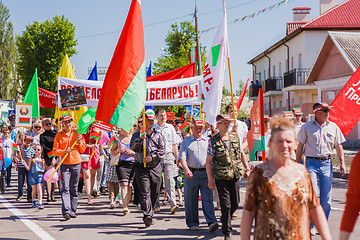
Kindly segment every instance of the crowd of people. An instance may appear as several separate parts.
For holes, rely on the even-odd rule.
[[[340,171],[344,175],[346,171],[342,142],[346,141],[338,126],[328,120],[331,107],[325,103],[316,103],[313,107],[315,119],[306,123],[302,122],[302,113],[300,108],[293,108],[293,117],[264,116],[266,151],[266,159],[259,158],[263,163],[257,164],[251,173],[247,156],[244,151],[248,146],[247,140],[248,126],[246,122],[235,120],[232,106],[228,105],[216,118],[216,126],[211,126],[201,117],[193,117],[185,124],[180,119],[168,120],[166,111],[161,108],[146,110],[144,120],[141,115],[129,132],[115,127],[112,132],[107,132],[90,125],[86,134],[78,134],[71,114],[62,115],[61,123],[57,124],[50,118],[34,119],[32,129],[15,128],[13,121],[8,126],[4,123],[1,128],[1,171],[5,178],[5,184],[8,188],[15,181],[11,181],[12,169],[16,169],[18,177],[16,201],[22,201],[24,188],[27,190],[26,199],[35,208],[44,209],[43,194],[49,204],[57,201],[54,192],[59,187],[62,205],[61,213],[65,221],[76,217],[79,195],[85,187],[87,205],[94,205],[93,199],[107,192],[109,199],[109,208],[114,209],[121,203],[123,214],[130,214],[130,201],[141,209],[145,226],[150,227],[156,219],[155,213],[161,211],[160,194],[164,194],[164,203],[170,205],[170,214],[176,214],[183,206],[185,210],[185,223],[191,231],[199,231],[199,198],[202,203],[202,211],[210,232],[216,231],[220,226],[215,215],[216,208],[221,211],[221,230],[225,239],[232,239],[232,220],[237,218],[235,212],[240,204],[240,180],[248,177],[245,201],[241,218],[241,239],[250,239],[252,225],[255,219],[254,234],[255,239],[309,239],[316,234],[315,226],[322,239],[331,239],[328,223],[331,207],[332,165],[331,155],[335,148],[340,164]],[[360,154],[355,157],[350,175],[346,206],[341,225],[340,239],[348,239],[360,210],[360,181],[358,173]],[[59,165],[59,182],[44,181],[44,173]],[[11,164],[5,168],[6,159],[11,159]]]

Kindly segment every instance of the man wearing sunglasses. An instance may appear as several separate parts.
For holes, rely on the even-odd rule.
[[[310,121],[303,125],[301,127],[297,136],[299,144],[296,153],[296,158],[297,162],[300,162],[303,153],[306,157],[306,167],[310,175],[314,189],[319,197],[321,205],[328,220],[331,208],[331,198],[332,180],[333,172],[331,155],[335,147],[337,155],[340,160],[340,171],[343,176],[346,172],[343,148],[341,144],[345,142],[345,138],[340,129],[336,124],[328,120],[331,107],[326,103],[315,103],[313,106],[313,111],[315,115],[315,120]],[[311,225],[311,234],[315,236],[315,230],[313,225]]]

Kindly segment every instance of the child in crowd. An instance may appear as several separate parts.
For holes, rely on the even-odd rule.
[[[13,150],[13,142],[10,137],[10,131],[7,129],[6,128],[3,132],[3,137],[1,140],[3,159],[8,158],[6,159],[11,159],[12,162],[13,160],[13,156],[15,156],[15,150]],[[6,168],[6,183],[7,187],[10,187],[11,175],[11,171],[12,165],[11,165]]]
[[[42,204],[42,188],[44,172],[44,161],[41,157],[42,152],[42,148],[41,145],[35,145],[34,149],[35,151],[35,157],[33,158],[29,161],[29,166],[22,158],[21,162],[29,172],[29,181],[32,188],[32,207],[36,207],[36,194],[38,194],[38,206],[39,210],[44,208]]]
[[[101,148],[101,150],[103,153],[105,157],[105,164],[106,168],[105,173],[105,179],[107,182],[108,189],[109,195],[110,205],[110,209],[116,208],[117,204],[116,203],[116,197],[118,196],[119,192],[120,182],[116,172],[116,166],[114,166],[110,165],[110,160],[109,155],[105,154],[105,152],[103,148]]]
[[[17,153],[17,157],[18,161],[17,163],[18,171],[18,195],[16,200],[19,201],[22,199],[23,193],[23,188],[25,180],[26,178],[27,186],[27,198],[28,202],[32,202],[32,190],[30,186],[29,177],[29,173],[27,169],[25,167],[22,160],[23,160],[28,164],[30,160],[34,157],[34,150],[31,146],[32,141],[32,137],[30,136],[25,136],[24,140],[24,144],[20,147],[20,152]]]

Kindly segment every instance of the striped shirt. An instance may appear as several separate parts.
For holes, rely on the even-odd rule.
[[[35,152],[33,148],[31,147],[25,148],[24,144],[22,147],[23,151],[23,156],[22,156],[25,161],[25,162],[29,163],[29,160],[34,157]],[[20,160],[18,163],[18,167],[20,167],[24,168],[24,166],[21,162]]]

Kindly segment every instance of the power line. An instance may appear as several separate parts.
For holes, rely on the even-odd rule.
[[[168,22],[180,19],[191,16],[193,16],[193,13],[189,13],[191,14],[188,14],[170,19],[165,20],[149,24],[142,26],[145,28],[157,25]],[[76,37],[78,39],[88,38],[93,37],[108,35],[112,34],[119,33],[122,31],[120,30],[116,31],[115,31],[100,33],[88,35]],[[227,10],[233,9],[239,7],[250,4],[260,0],[253,0],[233,6],[232,7],[228,7]],[[222,10],[215,10],[217,11],[206,12],[198,15],[200,16],[212,14],[224,11]]]

